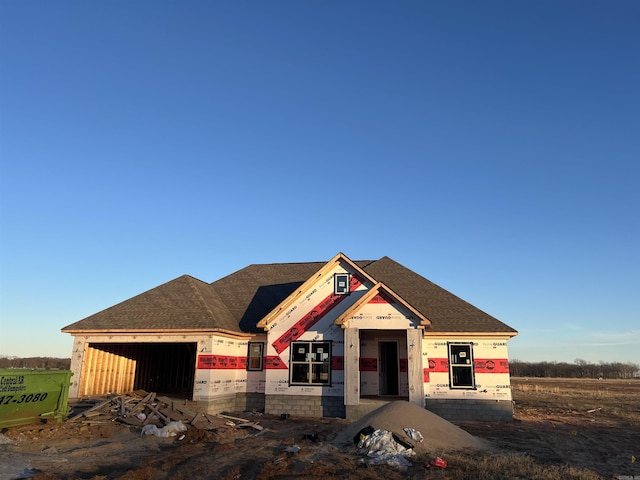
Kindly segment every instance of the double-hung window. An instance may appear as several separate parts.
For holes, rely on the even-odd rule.
[[[295,341],[291,343],[290,370],[290,385],[331,385],[331,342]]]
[[[473,361],[473,343],[452,343],[448,343],[449,363],[450,388],[470,389],[474,389],[475,385]]]

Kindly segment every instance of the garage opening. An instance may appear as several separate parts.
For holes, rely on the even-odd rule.
[[[90,395],[103,395],[109,393],[124,393],[140,389],[160,394],[177,395],[191,400],[193,394],[196,356],[196,343],[93,343],[88,345],[85,354],[79,394],[83,396]]]

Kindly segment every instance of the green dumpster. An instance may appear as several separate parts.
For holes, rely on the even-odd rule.
[[[5,427],[35,423],[52,419],[60,423],[68,413],[68,396],[70,383],[71,371],[65,370],[8,369],[0,369],[0,427]]]

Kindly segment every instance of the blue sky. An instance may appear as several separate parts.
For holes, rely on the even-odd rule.
[[[636,1],[335,1],[0,1],[0,355],[70,357],[71,337],[59,331],[62,327],[186,273],[210,282],[253,263],[322,261],[342,252],[354,260],[389,256],[517,329],[521,333],[510,344],[510,357],[529,361],[640,361],[640,4]]]

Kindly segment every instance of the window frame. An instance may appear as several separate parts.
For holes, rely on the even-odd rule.
[[[334,295],[349,295],[350,293],[351,275],[348,273],[334,273]],[[346,280],[346,290],[338,287],[341,282],[341,280]]]
[[[448,349],[449,377],[449,385],[450,389],[455,389],[476,390],[474,362],[473,355],[473,342],[447,342]],[[466,382],[461,382],[460,378],[463,374]]]
[[[322,341],[302,341],[299,340],[290,342],[289,375],[289,386],[331,386],[332,378],[332,371],[331,367],[332,355],[332,342],[324,340]],[[296,378],[296,374],[304,370],[305,366],[307,381],[302,381]],[[327,378],[323,381],[314,381],[315,376],[313,372],[317,372],[317,378],[325,374]],[[323,356],[320,361],[313,357],[319,353]],[[304,355],[304,359],[300,358],[300,355]],[[321,347],[322,351],[318,351]],[[328,350],[326,353],[325,348]]]
[[[246,371],[264,371],[264,342],[248,342]],[[252,347],[256,347],[254,346],[259,346],[260,352],[259,356],[252,355]],[[251,360],[258,357],[259,361],[259,367],[252,367],[252,363]]]

